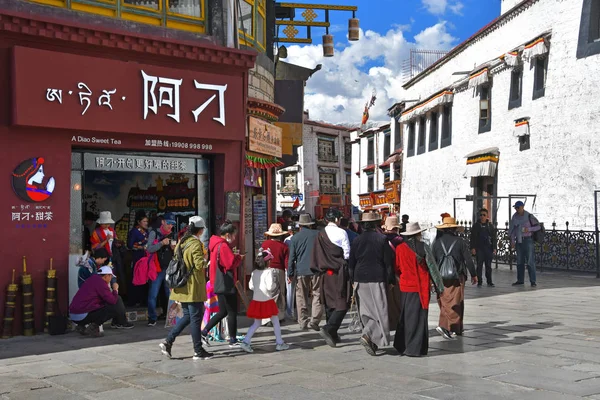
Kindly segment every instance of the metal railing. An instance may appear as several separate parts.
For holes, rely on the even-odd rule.
[[[318,153],[318,161],[324,162],[328,162],[337,163],[338,161],[338,157],[337,155],[321,153]]]

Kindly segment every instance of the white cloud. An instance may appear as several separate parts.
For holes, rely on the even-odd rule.
[[[454,4],[449,6],[450,9],[454,14],[462,16],[462,10],[464,9],[464,5],[463,3],[459,1]]]
[[[403,66],[408,59],[410,48],[434,50],[448,50],[456,44],[456,39],[447,32],[447,23],[441,22],[420,32],[411,40],[405,37],[406,27],[396,27],[383,34],[371,31],[360,32],[360,40],[356,42],[347,42],[347,38],[339,34],[333,39],[347,44],[342,50],[337,47],[333,58],[323,58],[321,44],[302,46],[293,45],[288,47],[288,57],[285,61],[312,69],[318,64],[322,64],[322,69],[314,74],[308,81],[305,93],[305,109],[309,110],[311,119],[337,123],[360,123],[365,104],[370,98],[374,89],[378,93],[375,105],[370,111],[370,121],[388,121],[387,109],[396,102],[402,99],[402,85],[407,79],[402,76]]]
[[[436,15],[441,15],[445,14],[447,6],[448,6],[448,1],[446,0],[422,0],[422,3],[429,13]]]

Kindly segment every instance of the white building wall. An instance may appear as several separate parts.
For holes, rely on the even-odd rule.
[[[473,194],[469,179],[464,178],[466,154],[489,147],[500,147],[497,193],[502,196],[513,194],[537,194],[537,202],[533,211],[548,227],[555,219],[561,229],[566,221],[570,221],[570,228],[592,228],[594,224],[594,210],[593,193],[600,179],[599,151],[600,147],[600,130],[598,119],[599,56],[577,59],[576,55],[582,6],[582,0],[539,0],[519,14],[502,23],[499,28],[470,44],[467,49],[408,89],[406,97],[424,99],[454,82],[458,78],[451,73],[458,71],[467,71],[531,40],[552,29],[545,97],[532,101],[534,70],[529,63],[525,63],[521,107],[508,111],[510,80],[509,68],[493,75],[492,102],[492,131],[478,135],[479,96],[473,89],[458,91],[454,97],[452,120],[452,144],[445,148],[412,157],[405,157],[404,165],[401,213],[410,214],[412,219],[427,224],[439,221],[441,212],[453,213],[453,198]],[[513,136],[514,119],[530,116],[530,133],[531,149],[521,152],[517,138]],[[462,201],[458,203],[457,219],[471,219],[473,204]],[[499,204],[498,222],[502,225],[509,217],[509,207],[505,200]],[[405,149],[408,141],[408,134],[405,126]]]
[[[362,193],[361,182],[361,177],[355,174],[360,171],[360,158],[362,150],[359,143],[352,143],[352,156],[351,171],[352,177],[351,198],[352,204],[358,207],[359,205],[359,199],[358,194]],[[357,140],[358,136],[358,132],[351,132],[351,139],[353,142]]]

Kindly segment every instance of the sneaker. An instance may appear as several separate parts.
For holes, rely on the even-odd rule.
[[[104,333],[100,332],[100,326],[95,323],[91,323],[86,327],[85,334],[94,337],[102,337]]]
[[[537,287],[537,285],[534,281],[534,283],[531,283],[531,287]]]
[[[323,328],[321,328],[319,332],[320,335],[326,342],[330,347],[336,347],[336,344],[331,335]]]
[[[118,324],[111,324],[111,328],[116,329],[130,329],[134,328],[134,324],[130,323],[131,322],[126,322],[126,323],[122,325]]]
[[[250,344],[249,344],[245,342],[241,342],[239,345],[239,347],[243,350],[248,353],[253,353],[253,349]]]
[[[234,342],[230,342],[229,344],[229,348],[235,349],[239,349],[240,347],[240,342],[236,342],[238,341]]]
[[[207,335],[201,334],[201,340],[204,345],[210,348],[211,344]]]
[[[436,329],[437,332],[446,339],[451,340],[452,338],[451,333],[447,330],[446,329],[439,326]]]
[[[285,343],[277,344],[276,347],[276,351],[284,351],[289,349],[290,347],[290,345],[284,342]]]
[[[318,332],[320,331],[319,324],[314,322],[311,323],[307,326],[314,331]]]
[[[487,286],[490,287],[495,287],[495,284],[491,283],[488,283]]]
[[[172,356],[171,351],[172,347],[172,343],[168,343],[167,341],[163,341],[163,342],[159,344],[160,349],[162,354],[168,356],[166,357],[171,358]]]
[[[214,357],[214,353],[210,353],[203,349],[200,349],[202,350],[198,353],[195,353],[193,357],[194,362],[195,361],[200,360],[208,360]]]
[[[77,324],[75,328],[75,331],[82,335],[86,335],[87,334],[86,330],[86,326],[85,325],[81,325]]]
[[[519,281],[515,282],[511,285],[513,286],[517,286],[524,285],[524,282],[520,282]]]
[[[451,331],[449,333],[451,337],[452,339],[453,337],[453,339],[457,337],[459,335],[455,332]]]
[[[368,354],[372,356],[376,356],[376,353],[372,345],[372,343],[369,337],[365,335],[362,335],[360,339],[360,343],[365,349],[367,353]]]
[[[148,327],[152,327],[156,326],[157,322],[156,320],[150,319],[149,318],[147,325]]]

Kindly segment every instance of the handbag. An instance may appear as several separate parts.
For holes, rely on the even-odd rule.
[[[215,275],[214,292],[217,294],[235,294],[236,291],[233,271],[231,270],[224,271],[220,263],[220,251],[222,243],[217,248],[216,262],[217,262]]]

